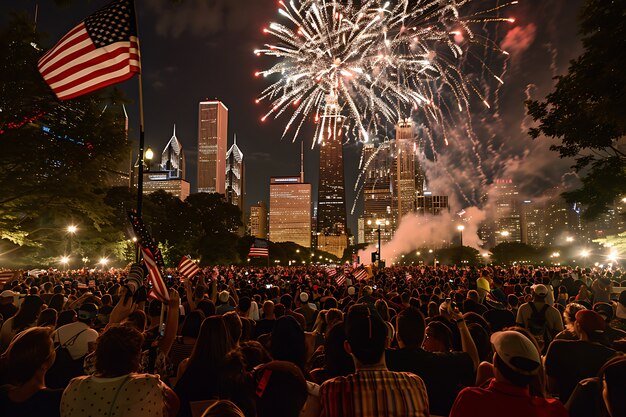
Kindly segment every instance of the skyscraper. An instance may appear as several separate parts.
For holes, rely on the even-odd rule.
[[[134,181],[134,171],[132,161],[132,156],[133,152],[128,141],[128,117],[124,104],[120,106],[105,106],[103,111],[112,114],[113,122],[117,134],[122,134],[128,147],[124,156],[103,170],[108,180],[107,182],[112,186],[132,187],[136,181]]]
[[[393,234],[394,227],[393,204],[394,185],[392,179],[392,172],[394,168],[393,150],[395,144],[391,141],[386,142],[370,142],[364,144],[363,157],[366,164],[363,193],[364,197],[364,211],[359,223],[362,227],[358,243],[375,243],[378,238],[376,221],[386,226],[381,229],[381,241],[386,242],[390,240]]]
[[[270,217],[269,237],[272,242],[293,242],[305,247],[311,247],[311,184],[303,183],[302,176],[278,177],[271,177],[270,182]]]
[[[176,135],[176,127],[174,124],[173,130],[173,134],[162,153],[160,167],[162,171],[168,171],[172,172],[171,177],[176,178],[185,179],[186,174],[185,169],[185,161],[182,144],[181,144]]]
[[[495,241],[496,245],[504,242],[522,242],[522,237],[519,194],[517,187],[511,179],[498,179],[494,181],[492,195],[494,200],[495,216]]]
[[[245,181],[245,171],[244,156],[236,142],[236,135],[235,135],[233,144],[226,154],[226,185],[225,183],[226,200],[230,203],[239,207],[242,212],[244,211]]]
[[[251,206],[250,213],[250,219],[249,223],[250,229],[250,235],[259,238],[263,239],[267,239],[267,209],[266,204],[262,201],[260,201],[256,204]]]
[[[184,201],[190,195],[190,186],[189,182],[185,180],[185,160],[182,145],[176,135],[175,125],[174,127],[173,134],[161,154],[161,160],[156,171],[148,169],[143,175],[144,184],[143,189],[143,194],[149,194],[158,190],[163,190],[172,194]]]
[[[343,141],[344,135],[343,126],[344,118],[340,115],[336,95],[327,95],[324,115],[321,119],[319,132],[320,140],[320,160],[318,194],[317,229],[317,248],[341,257],[348,244],[347,239],[347,230],[343,160]]]
[[[227,142],[228,109],[221,101],[201,101],[199,105],[198,140],[198,192],[220,193],[225,194],[225,182],[226,165],[225,161]]]
[[[416,157],[417,145],[413,122],[409,119],[405,119],[399,121],[396,125],[396,144],[395,148],[396,154],[395,168],[396,196],[396,220],[398,224],[402,217],[408,213],[415,211],[416,205],[417,190],[416,185],[416,177],[418,173],[416,169]]]

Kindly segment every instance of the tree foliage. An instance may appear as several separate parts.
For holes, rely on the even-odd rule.
[[[40,46],[40,34],[33,30],[32,22],[24,15],[13,14],[7,27],[0,29],[0,80],[0,209],[0,253],[19,248],[30,247],[44,249],[65,239],[63,232],[69,222],[79,222],[83,228],[100,231],[110,223],[112,211],[103,202],[108,179],[106,171],[115,167],[122,154],[129,152],[124,132],[120,127],[118,114],[113,111],[102,112],[108,102],[105,98],[106,92],[94,93],[65,102],[58,101],[37,70],[37,62],[43,51]]]
[[[540,250],[524,243],[512,242],[505,242],[497,245],[491,249],[491,260],[497,264],[509,265],[515,263],[531,263],[535,264],[540,262],[543,257],[543,252]]]
[[[554,91],[548,95],[544,101],[527,101],[528,114],[539,124],[528,132],[534,139],[542,135],[561,140],[560,144],[551,146],[552,150],[558,151],[561,157],[576,157],[574,168],[583,174],[581,189],[563,194],[568,202],[581,202],[586,205],[585,218],[592,219],[603,213],[626,189],[626,157],[624,143],[626,132],[626,70],[626,58],[626,0],[586,0],[580,15],[579,30],[584,50],[583,54],[571,62],[567,75],[558,76]]]

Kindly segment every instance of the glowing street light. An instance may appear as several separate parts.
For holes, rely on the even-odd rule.
[[[99,264],[103,267],[104,267],[108,264],[109,260],[108,258],[104,257],[99,260]]]
[[[151,161],[154,157],[154,153],[150,147],[148,147],[145,152],[145,158],[146,160]]]
[[[465,226],[463,225],[458,225],[457,228],[458,231],[462,232],[465,228]]]
[[[586,258],[590,255],[590,251],[585,249],[581,251],[580,254],[581,257]]]
[[[567,237],[566,238],[566,242],[570,243],[574,241],[574,237],[570,236],[569,236]]]
[[[500,232],[501,236],[506,237],[508,237],[510,234],[510,232],[505,230],[506,231],[502,231]]]
[[[617,261],[618,257],[618,255],[617,251],[613,250],[610,250],[612,251],[608,254],[607,258],[610,262],[614,263]]]
[[[68,225],[66,229],[67,232],[71,234],[75,234],[76,233],[78,229],[77,226],[73,225]]]

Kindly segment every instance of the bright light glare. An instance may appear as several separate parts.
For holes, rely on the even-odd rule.
[[[60,262],[63,264],[65,264],[69,263],[69,257],[67,256],[63,256],[60,258]]]
[[[77,226],[73,225],[68,225],[66,231],[67,229],[67,232],[72,234],[76,233],[78,229]]]
[[[104,266],[110,261],[106,258],[104,257],[99,260],[99,264],[103,265]]]

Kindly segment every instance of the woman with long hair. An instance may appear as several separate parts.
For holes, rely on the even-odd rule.
[[[55,360],[55,351],[51,336],[53,329],[45,327],[33,327],[22,332],[15,337],[2,357],[3,367],[6,371],[6,377],[8,384],[0,387],[0,408],[2,415],[11,416],[37,416],[41,417],[54,416],[59,416],[59,406],[61,399],[62,390],[54,390],[46,388],[45,379],[45,374]]]
[[[138,330],[129,326],[113,325],[98,337],[95,350],[95,374],[73,378],[64,391],[61,403],[61,417],[80,417],[86,415],[88,410],[97,415],[113,415],[120,417],[143,416],[160,417],[175,417],[178,409],[178,400],[171,389],[162,382],[156,374],[139,373],[144,337]]]
[[[38,317],[44,304],[42,299],[38,296],[34,295],[27,295],[24,299],[19,309],[15,315],[4,322],[0,331],[0,351],[4,351],[9,345],[11,341],[16,334],[35,325]]]
[[[191,402],[221,399],[232,400],[248,417],[254,414],[253,400],[246,389],[247,385],[247,376],[245,370],[245,365],[241,354],[236,350],[233,341],[227,329],[222,316],[213,316],[205,319],[202,323],[198,337],[190,357],[181,362],[178,373],[179,377],[174,389],[181,402],[179,417],[191,417]]]

